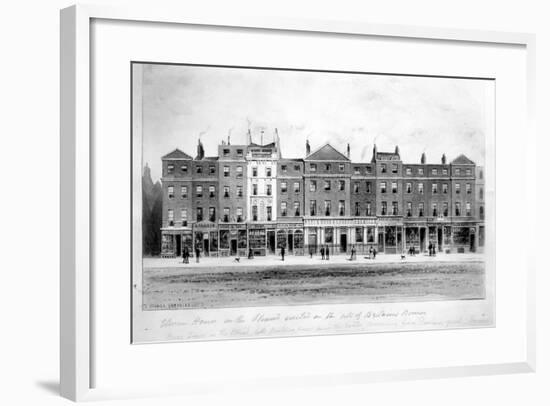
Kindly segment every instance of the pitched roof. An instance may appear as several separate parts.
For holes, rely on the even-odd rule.
[[[162,157],[163,160],[173,159],[177,159],[192,160],[192,157],[187,154],[184,152],[176,148],[176,149],[171,152],[168,154]]]
[[[327,143],[306,157],[305,160],[309,160],[332,161],[349,161],[349,159],[343,154],[338,151],[328,143]]]
[[[475,163],[464,155],[465,154],[461,154],[451,162],[451,164],[458,165],[474,165]]]

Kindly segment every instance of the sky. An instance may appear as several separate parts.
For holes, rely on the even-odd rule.
[[[280,138],[282,155],[286,158],[304,158],[307,138],[313,151],[328,142],[344,154],[349,142],[352,162],[367,162],[371,160],[373,144],[377,145],[378,151],[393,151],[398,144],[402,160],[407,163],[419,163],[422,152],[426,153],[428,163],[439,163],[443,153],[451,160],[463,153],[479,165],[483,165],[485,160],[485,139],[492,110],[494,82],[485,80],[296,71],[146,64],[143,71],[143,164],[148,163],[154,181],[161,177],[161,157],[177,148],[195,157],[197,141],[201,138],[207,156],[217,156],[217,146],[230,135],[231,144],[246,144],[248,128],[252,133],[254,142],[260,143],[260,132],[264,130],[263,143],[272,142],[276,128]]]

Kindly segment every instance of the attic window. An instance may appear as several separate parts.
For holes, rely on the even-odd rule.
[[[167,167],[167,171],[170,175],[171,174],[174,172],[174,165],[172,164],[168,164]]]
[[[230,152],[230,150],[228,149],[223,149],[223,155],[225,156],[229,156]]]
[[[183,173],[187,173],[188,169],[187,165],[182,165],[181,168],[180,168]]]

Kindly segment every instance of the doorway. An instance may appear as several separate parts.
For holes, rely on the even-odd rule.
[[[271,254],[275,254],[276,244],[275,235],[275,231],[268,231],[268,241],[269,253]]]
[[[470,252],[475,252],[475,234],[471,233],[470,236]]]
[[[423,227],[421,227],[420,230],[420,251],[421,253],[425,251],[426,247],[426,229]]]
[[[231,256],[235,256],[237,253],[237,239],[231,239],[230,244],[230,254]]]
[[[174,248],[176,248],[175,253],[177,257],[181,256],[181,235],[176,235],[175,237],[176,245],[175,243],[176,247]]]
[[[207,234],[204,234],[203,246],[204,256],[209,256],[210,249],[209,245],[209,241],[207,237],[208,237]]]
[[[347,234],[345,233],[341,233],[340,236],[340,252],[347,252]]]
[[[290,232],[288,235],[288,252],[289,254],[293,252],[294,245],[293,244],[293,234]]]
[[[438,228],[437,231],[437,239],[438,251],[440,252],[442,251],[443,239],[443,235],[442,228]]]

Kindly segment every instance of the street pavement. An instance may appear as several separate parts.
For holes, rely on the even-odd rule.
[[[283,262],[280,256],[259,256],[249,259],[245,257],[240,257],[238,261],[233,257],[201,257],[199,262],[197,263],[195,258],[189,258],[189,264],[183,264],[182,258],[143,258],[143,267],[146,269],[165,268],[205,268],[210,269],[218,267],[225,267],[245,268],[249,266],[255,267],[262,266],[276,266],[307,265],[318,264],[321,266],[344,264],[355,264],[362,263],[366,264],[387,263],[411,263],[434,262],[479,262],[484,261],[485,256],[481,253],[447,254],[443,253],[439,253],[432,257],[427,254],[418,254],[414,256],[407,255],[403,260],[399,254],[377,254],[376,259],[369,259],[363,255],[357,255],[357,259],[350,261],[349,255],[340,255],[330,256],[330,260],[322,260],[319,255],[314,255],[312,259],[307,255],[300,256],[286,255]]]

